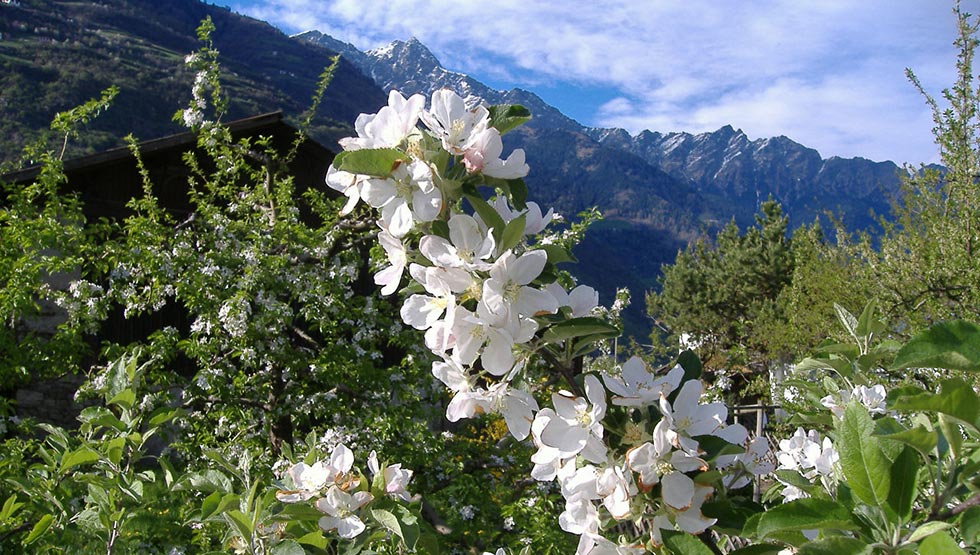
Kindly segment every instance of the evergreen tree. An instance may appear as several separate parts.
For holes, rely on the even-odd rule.
[[[762,331],[772,329],[772,321],[783,322],[783,310],[779,303],[780,294],[792,280],[794,261],[787,234],[788,219],[777,202],[771,199],[762,204],[754,226],[741,233],[733,220],[719,232],[711,244],[702,238],[678,253],[676,262],[663,268],[660,292],[647,294],[648,312],[658,327],[651,340],[663,352],[669,352],[677,345],[696,349],[709,371],[733,373],[744,377],[764,371],[773,355],[770,351],[772,343]]]

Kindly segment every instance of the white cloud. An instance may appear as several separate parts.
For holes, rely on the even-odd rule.
[[[315,28],[365,49],[416,35],[448,68],[479,76],[484,75],[530,89],[533,83],[575,83],[616,89],[623,101],[597,108],[589,124],[618,125],[632,129],[703,131],[731,124],[754,136],[785,135],[819,150],[823,154],[917,161],[933,160],[928,113],[922,101],[903,77],[904,66],[914,67],[929,89],[938,90],[952,78],[954,20],[947,2],[912,0],[757,0],[692,0],[684,2],[638,2],[631,0],[596,0],[589,2],[506,0],[463,2],[456,0],[253,0],[246,12],[293,31]]]

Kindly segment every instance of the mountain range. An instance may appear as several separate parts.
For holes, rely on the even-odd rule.
[[[374,112],[384,104],[387,90],[426,94],[445,87],[479,102],[522,104],[532,112],[533,120],[505,136],[506,148],[524,148],[532,173],[526,178],[533,200],[570,216],[596,205],[604,216],[576,251],[580,263],[569,269],[583,282],[595,285],[607,303],[617,286],[629,286],[635,298],[626,320],[633,337],[643,337],[649,326],[643,316],[642,293],[655,286],[659,269],[692,239],[733,219],[740,225],[750,224],[760,203],[771,196],[780,202],[794,225],[810,221],[828,211],[836,214],[850,229],[865,229],[873,223],[870,213],[886,214],[899,182],[900,168],[891,162],[829,158],[786,137],[753,140],[730,126],[702,134],[646,131],[633,135],[624,130],[585,127],[527,90],[497,91],[462,73],[447,70],[419,40],[411,39],[366,52],[314,30],[291,38],[270,25],[197,0],[99,0],[88,2],[53,0],[22,0],[0,4],[0,161],[14,160],[21,145],[43,135],[52,115],[98,95],[98,91],[113,84],[121,88],[114,107],[87,129],[73,152],[79,154],[116,145],[127,132],[147,139],[178,131],[170,116],[189,99],[192,74],[182,66],[183,57],[200,47],[194,29],[208,15],[217,27],[212,39],[221,56],[224,82],[231,98],[229,118],[281,110],[294,121],[307,105],[320,72],[335,52],[343,56],[312,128],[313,137],[333,149],[337,138],[350,134],[357,113]]]

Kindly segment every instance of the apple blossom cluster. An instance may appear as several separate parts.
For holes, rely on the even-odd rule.
[[[883,385],[878,384],[871,387],[859,385],[850,390],[842,389],[835,395],[828,395],[820,399],[821,404],[830,410],[836,418],[842,418],[847,405],[852,399],[856,400],[868,409],[870,414],[885,414],[886,410],[885,402],[887,393]]]
[[[799,427],[792,436],[779,442],[779,449],[776,454],[779,470],[795,471],[811,483],[818,479],[828,492],[834,492],[840,474],[838,453],[829,437],[822,438],[816,430],[805,431]],[[782,480],[777,475],[777,479],[785,485],[781,492],[785,502],[810,496],[807,492],[795,485]]]
[[[276,496],[279,501],[290,504],[313,501],[313,505],[324,515],[317,522],[323,531],[335,531],[341,538],[351,539],[362,533],[367,527],[358,514],[375,499],[362,481],[360,473],[353,468],[354,458],[352,451],[341,443],[333,451],[328,461],[318,460],[310,464],[301,462],[291,466],[285,473],[284,480],[288,489],[277,491]],[[406,489],[414,472],[400,468],[400,464],[388,465],[382,468],[373,450],[368,457],[367,465],[376,483],[387,496],[405,502],[417,501],[420,496],[410,494]]]
[[[619,331],[598,317],[596,290],[582,285],[568,291],[557,282],[553,264],[564,260],[561,247],[539,239],[556,215],[524,200],[525,154],[518,148],[504,160],[500,133],[528,119],[520,107],[467,107],[464,99],[447,89],[434,92],[427,111],[424,97],[390,92],[388,104],[375,114],[358,116],[355,125],[357,136],[340,141],[344,149],[331,166],[325,181],[347,198],[341,213],[350,214],[361,201],[380,211],[378,239],[388,262],[374,277],[386,296],[402,289],[405,297],[400,313],[404,323],[424,332],[425,345],[438,357],[431,371],[453,394],[445,415],[451,422],[489,412],[502,415],[511,434],[520,441],[530,437],[538,449],[532,457],[532,478],[558,482],[566,504],[558,522],[563,530],[581,536],[576,554],[642,553],[647,545],[661,545],[661,529],[701,533],[716,521],[701,514],[701,505],[715,493],[710,481],[696,482],[697,473],[723,469],[718,487],[742,487],[754,476],[770,471],[765,438],[749,442],[746,429],[739,425],[726,426],[727,409],[723,403],[700,404],[703,386],[679,365],[660,377],[636,356],[621,366],[582,376],[563,363],[596,349],[595,342]],[[551,406],[541,408],[525,384],[542,381],[531,374],[535,354],[559,369],[570,388],[551,395]],[[644,538],[612,542],[600,533],[611,522],[646,522]],[[607,398],[627,422],[612,450],[606,425]],[[702,443],[709,437],[731,448],[709,453]],[[476,187],[493,188],[495,195],[486,200]]]

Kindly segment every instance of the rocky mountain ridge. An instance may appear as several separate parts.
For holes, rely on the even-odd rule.
[[[339,51],[383,89],[398,89],[408,94],[428,94],[440,88],[448,88],[486,104],[517,103],[527,106],[535,118],[527,126],[584,135],[595,142],[589,149],[608,148],[627,153],[678,182],[701,197],[689,228],[682,230],[682,236],[706,226],[714,227],[733,218],[741,225],[751,224],[758,205],[771,196],[782,204],[795,226],[826,213],[835,213],[850,229],[866,229],[874,225],[872,214],[886,214],[898,186],[901,169],[892,162],[875,162],[862,158],[822,158],[819,153],[784,136],[751,140],[741,131],[729,125],[708,133],[644,131],[633,136],[624,129],[588,128],[569,118],[534,94],[520,89],[496,90],[465,74],[445,69],[428,48],[417,39],[394,41],[387,46],[364,52],[315,30],[293,37]],[[576,138],[575,143],[582,149],[583,141]],[[621,212],[614,209],[613,218]]]

